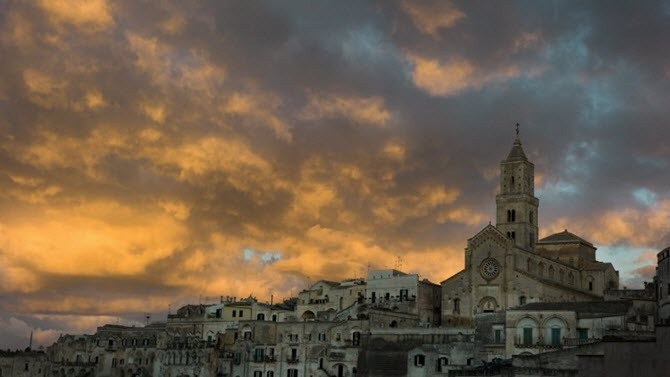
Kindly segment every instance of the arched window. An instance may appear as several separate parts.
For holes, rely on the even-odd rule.
[[[521,306],[526,304],[526,296],[520,296],[519,299],[519,305]]]
[[[567,334],[567,328],[566,324],[562,319],[558,318],[551,318],[546,322],[544,327],[546,332],[544,336],[545,342],[548,346],[549,345],[556,347],[560,346],[562,344],[562,340]]]
[[[573,272],[570,272],[568,275],[568,281],[569,285],[574,286],[575,282],[575,278]]]
[[[394,320],[390,323],[390,327],[393,328],[397,328],[398,326],[398,322]]]
[[[418,367],[423,367],[425,364],[425,355],[421,354],[417,354],[419,355],[415,355],[414,360],[414,365]]]
[[[345,373],[345,368],[343,364],[338,364],[337,371],[337,376],[340,377],[344,377]]]
[[[257,320],[262,321],[266,320],[265,319],[265,314],[263,313],[259,313],[257,316]]]
[[[515,211],[516,210],[512,209],[511,214],[512,220],[510,221],[514,222],[516,221],[515,219],[516,215],[515,217]]]
[[[517,323],[516,330],[517,335],[515,343],[520,346],[527,347],[531,346],[537,342],[538,335],[538,323],[534,320],[530,318],[523,318]]]
[[[554,279],[555,275],[555,271],[553,266],[550,266],[548,270],[548,275],[550,279]]]
[[[544,263],[540,262],[538,265],[538,275],[542,277],[544,276],[545,271],[545,267]]]

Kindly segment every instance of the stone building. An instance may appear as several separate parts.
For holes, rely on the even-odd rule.
[[[321,314],[332,313],[343,310],[361,301],[365,295],[366,285],[364,279],[348,279],[341,282],[337,282],[321,280],[299,293],[298,297],[296,315],[302,320],[314,320]]]
[[[475,314],[497,312],[534,302],[561,302],[602,300],[606,289],[618,288],[618,273],[611,264],[597,261],[595,247],[589,242],[566,230],[538,240],[538,219],[539,201],[534,194],[534,166],[525,156],[518,133],[510,152],[500,166],[500,192],[496,197],[496,225],[489,225],[467,241],[465,252],[465,268],[442,283],[442,319],[444,325],[472,324]]]
[[[635,318],[633,314],[635,309],[632,301],[626,300],[613,301],[556,303],[558,302],[534,303],[507,310],[505,317],[506,358],[516,355],[527,355],[558,350],[602,341],[606,336],[627,335],[651,335],[653,331],[653,322],[644,327],[640,327],[635,323],[629,325],[629,318]]]
[[[50,376],[49,371],[49,363],[46,354],[43,352],[27,349],[24,351],[0,351],[0,377],[37,377]]]
[[[275,322],[249,321],[240,323],[241,333],[226,333],[221,341],[221,351],[224,376],[234,376],[273,377],[288,376],[292,377],[325,376],[347,377],[356,376],[358,357],[362,344],[363,335],[368,332],[367,322],[363,320],[351,320],[340,322],[303,321],[297,322]]]
[[[657,254],[657,264],[655,281],[657,292],[658,318],[659,323],[664,324],[670,324],[670,246]]]
[[[375,308],[387,309],[400,312],[416,314],[420,327],[438,326],[440,322],[441,290],[439,285],[433,283],[426,279],[420,280],[418,274],[409,274],[393,269],[385,270],[369,270],[367,278],[366,303]]]

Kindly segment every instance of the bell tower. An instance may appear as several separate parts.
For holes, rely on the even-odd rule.
[[[538,236],[538,211],[539,201],[534,195],[534,164],[529,161],[524,153],[519,135],[519,123],[516,123],[516,136],[511,150],[505,160],[501,162],[500,183],[500,192],[496,197],[497,214],[496,219],[496,227],[510,239],[514,241],[515,246],[534,252]]]

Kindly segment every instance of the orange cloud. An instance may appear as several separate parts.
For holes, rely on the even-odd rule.
[[[404,11],[411,16],[413,22],[416,28],[423,33],[431,36],[436,39],[440,39],[438,33],[440,29],[447,29],[453,27],[467,16],[450,1],[439,1],[431,4],[423,2],[404,0],[401,4]]]
[[[47,15],[52,23],[59,26],[70,25],[77,27],[79,31],[86,32],[100,31],[111,26],[114,22],[110,7],[106,0],[41,0],[37,3]]]
[[[413,66],[412,78],[416,86],[435,96],[447,96],[456,94],[464,90],[471,89],[476,89],[492,83],[505,81],[520,76],[518,68],[512,65],[497,70],[493,72],[485,72],[477,68],[474,64],[467,60],[462,58],[455,58],[445,63],[442,63],[435,59],[426,58],[409,53],[408,57]]]
[[[391,112],[387,110],[381,97],[359,97],[355,96],[349,97],[330,95],[319,95],[309,94],[309,103],[300,111],[300,118],[307,120],[316,120],[324,118],[344,117],[357,123],[368,124],[379,126],[384,126],[391,118]]]

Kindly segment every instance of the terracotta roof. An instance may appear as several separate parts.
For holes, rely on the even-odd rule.
[[[570,232],[569,233],[567,229],[562,232],[551,235],[544,238],[538,241],[538,243],[573,243],[577,242],[584,243],[590,246],[593,246],[593,244],[574,234]]]

